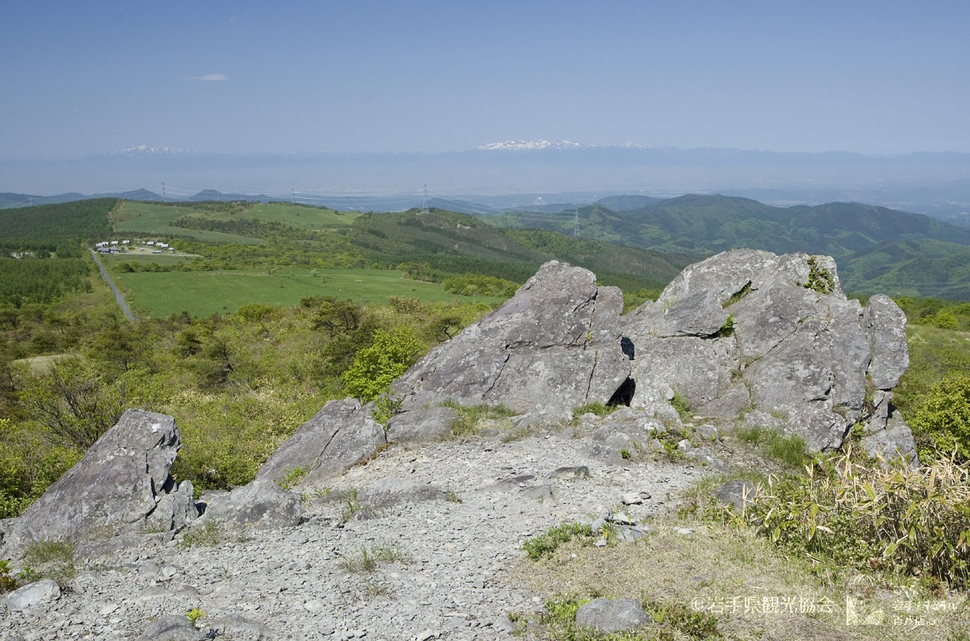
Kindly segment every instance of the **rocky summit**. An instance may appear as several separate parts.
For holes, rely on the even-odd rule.
[[[556,262],[547,263],[507,302],[430,352],[391,386],[401,410],[384,426],[376,422],[371,407],[351,399],[330,402],[279,448],[249,485],[193,499],[192,486],[168,475],[180,444],[173,418],[132,409],[20,518],[1,523],[4,556],[19,571],[30,547],[55,541],[73,545],[72,571],[22,587],[0,599],[0,639],[505,639],[513,636],[509,613],[535,611],[543,599],[514,572],[525,556],[523,541],[563,522],[608,526],[624,542],[652,535],[644,520],[667,514],[686,490],[709,471],[747,465],[720,438],[737,425],[761,425],[801,436],[815,451],[837,448],[854,425],[862,425],[862,442],[873,454],[916,462],[911,433],[892,405],[892,389],[908,366],[904,316],[889,298],[876,295],[864,307],[842,294],[835,263],[828,257],[735,250],[687,267],[657,299],[624,316],[620,290],[598,286],[592,272]],[[581,614],[596,630],[622,630],[649,623],[633,604],[595,602]],[[503,408],[454,436],[468,407],[499,406]],[[725,502],[744,504],[748,487],[724,488]],[[582,411],[607,404],[621,407],[606,416]]]

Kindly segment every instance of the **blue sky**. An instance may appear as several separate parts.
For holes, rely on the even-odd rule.
[[[290,153],[303,151],[434,152],[465,149],[508,139],[570,140],[586,143],[729,147],[783,151],[845,150],[873,154],[970,150],[969,2],[744,2],[643,1],[639,2],[422,2],[164,2],[126,1],[72,2],[6,2],[0,16],[0,158],[70,158],[145,144],[229,153]]]

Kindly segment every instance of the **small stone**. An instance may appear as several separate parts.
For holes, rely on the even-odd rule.
[[[636,493],[628,493],[622,495],[621,500],[624,505],[635,505],[642,504],[643,501],[640,494]]]
[[[678,535],[683,535],[685,536],[694,533],[694,529],[690,528],[683,527],[679,527],[675,529],[675,530]]]
[[[324,606],[323,602],[319,600],[314,599],[303,602],[303,608],[309,612],[319,612],[323,610]]]
[[[633,525],[634,523],[625,513],[621,512],[615,512],[609,519],[609,521],[615,524],[622,525]]]

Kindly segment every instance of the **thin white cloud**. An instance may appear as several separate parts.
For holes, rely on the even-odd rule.
[[[193,77],[189,77],[188,80],[211,81],[225,81],[229,79],[228,75],[224,74],[217,74],[206,74],[201,76]]]

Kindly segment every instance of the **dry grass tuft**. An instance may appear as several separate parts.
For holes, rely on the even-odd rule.
[[[875,584],[861,573],[840,584],[823,583],[802,559],[780,555],[777,548],[748,528],[739,531],[730,525],[678,522],[657,524],[658,531],[640,542],[601,547],[586,547],[578,540],[563,543],[550,555],[535,561],[524,559],[515,567],[513,577],[553,602],[562,598],[628,597],[655,604],[689,608],[699,614],[712,615],[722,636],[731,639],[924,639],[958,638],[967,632],[967,606],[962,598],[917,599]],[[689,535],[678,534],[676,526],[690,525],[695,531]],[[546,629],[544,638],[566,639],[551,629]],[[922,627],[915,620],[922,610]],[[861,625],[868,618],[871,625]]]

